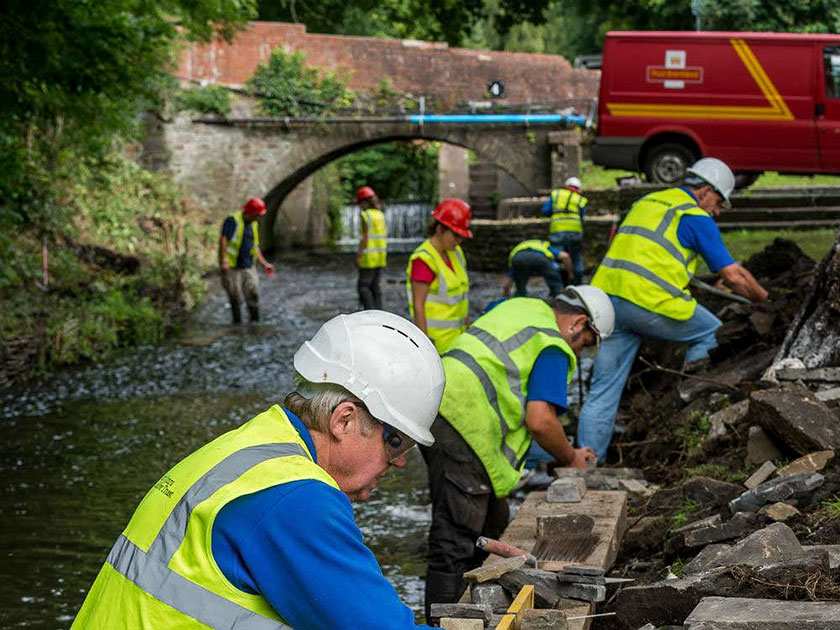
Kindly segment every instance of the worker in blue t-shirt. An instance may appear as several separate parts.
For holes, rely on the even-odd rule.
[[[714,220],[728,203],[736,181],[728,165],[714,158],[703,158],[689,168],[683,185],[649,194],[635,203],[621,225],[591,283],[609,295],[615,311],[616,327],[614,334],[603,344],[594,364],[589,395],[581,411],[578,430],[578,445],[591,447],[603,463],[611,439],[621,394],[642,340],[647,337],[686,343],[684,371],[696,371],[709,362],[709,351],[717,345],[715,332],[721,324],[719,319],[695,300],[687,289],[696,269],[699,255],[716,274],[737,293],[757,302],[764,302],[768,295],[748,270],[734,261],[723,242],[720,231]]]
[[[512,249],[509,255],[508,262],[509,267],[503,285],[503,297],[510,297],[511,285],[516,284],[516,297],[526,297],[528,280],[533,276],[542,276],[545,280],[549,290],[549,297],[557,295],[573,275],[573,269],[570,255],[546,241],[532,239],[521,242]]]
[[[370,310],[332,318],[294,354],[295,391],[286,396],[282,407],[277,404],[187,456],[166,473],[146,495],[111,550],[72,627],[76,630],[179,628],[354,630],[415,628],[414,612],[402,603],[392,584],[386,579],[357,526],[351,502],[365,501],[391,466],[405,467],[407,451],[417,443],[429,446],[435,439],[430,431],[446,381],[440,359],[430,339],[409,320],[387,312]]]
[[[274,274],[274,266],[266,261],[259,247],[259,230],[257,220],[267,212],[264,201],[259,198],[251,198],[244,204],[243,209],[228,216],[223,224],[219,241],[219,262],[223,287],[228,295],[234,324],[241,324],[241,312],[240,307],[243,295],[248,309],[251,322],[259,321],[259,280],[253,263],[258,261],[269,278]]]

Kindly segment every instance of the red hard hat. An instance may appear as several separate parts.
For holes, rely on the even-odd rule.
[[[432,213],[432,217],[458,234],[467,238],[472,238],[473,234],[470,230],[471,215],[470,206],[461,199],[452,198],[442,200]]]
[[[249,199],[243,207],[243,211],[247,214],[261,216],[266,213],[266,209],[265,202],[260,198],[253,198]]]
[[[362,201],[376,196],[376,194],[372,188],[367,186],[365,186],[358,189],[356,197],[357,204]]]

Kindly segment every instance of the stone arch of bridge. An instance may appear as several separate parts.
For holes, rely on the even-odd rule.
[[[268,214],[262,226],[265,236],[271,239],[282,202],[295,187],[324,166],[346,155],[370,146],[391,142],[421,139],[444,142],[473,150],[481,159],[495,164],[507,172],[527,189],[535,193],[541,188],[549,188],[551,180],[551,162],[548,135],[552,129],[543,127],[530,130],[520,125],[504,125],[489,127],[438,125],[409,125],[403,123],[383,129],[381,124],[373,128],[363,124],[348,128],[346,132],[316,133],[298,142],[293,163],[288,160],[279,161],[274,172],[269,174],[268,181],[277,182],[264,195],[268,208]]]

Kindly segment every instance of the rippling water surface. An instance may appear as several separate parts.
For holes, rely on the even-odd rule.
[[[64,371],[45,381],[0,393],[0,584],[0,627],[68,628],[109,549],[149,487],[174,463],[206,442],[281,400],[291,387],[293,353],[328,317],[357,309],[356,273],[349,256],[311,255],[300,261],[280,260],[276,277],[261,282],[263,322],[256,326],[230,327],[226,300],[214,280],[206,303],[198,310],[180,342],[128,351],[104,364]],[[418,452],[412,452],[406,469],[392,471],[367,503],[357,506],[357,519],[369,544],[405,602],[416,610],[421,609],[425,543],[429,514],[424,463]],[[404,286],[405,257],[391,257],[384,280],[385,308],[407,315]],[[499,293],[499,275],[471,273],[473,317]],[[542,293],[544,284],[533,285]]]

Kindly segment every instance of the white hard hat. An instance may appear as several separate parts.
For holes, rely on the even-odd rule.
[[[730,202],[729,198],[735,186],[735,178],[730,168],[722,161],[715,158],[707,157],[699,160],[686,170],[687,175],[693,175],[700,178],[713,187],[716,192],[722,196],[726,206],[729,207]]]
[[[566,179],[564,186],[567,187],[571,187],[579,189],[583,188],[579,178],[574,176]]]
[[[294,355],[294,366],[299,374],[312,383],[330,383],[342,386],[359,399],[376,419],[392,426],[424,446],[435,443],[430,428],[437,414],[445,384],[445,376],[440,358],[430,339],[410,321],[391,313],[375,310],[368,310],[346,315],[339,315],[324,323],[313,338],[302,345]]]
[[[587,313],[598,334],[597,343],[600,347],[600,341],[612,335],[615,325],[615,314],[612,302],[606,293],[599,288],[588,285],[579,285],[575,286],[569,286],[557,297],[564,298],[564,293],[573,295],[572,299],[563,299],[567,302],[582,307]]]

